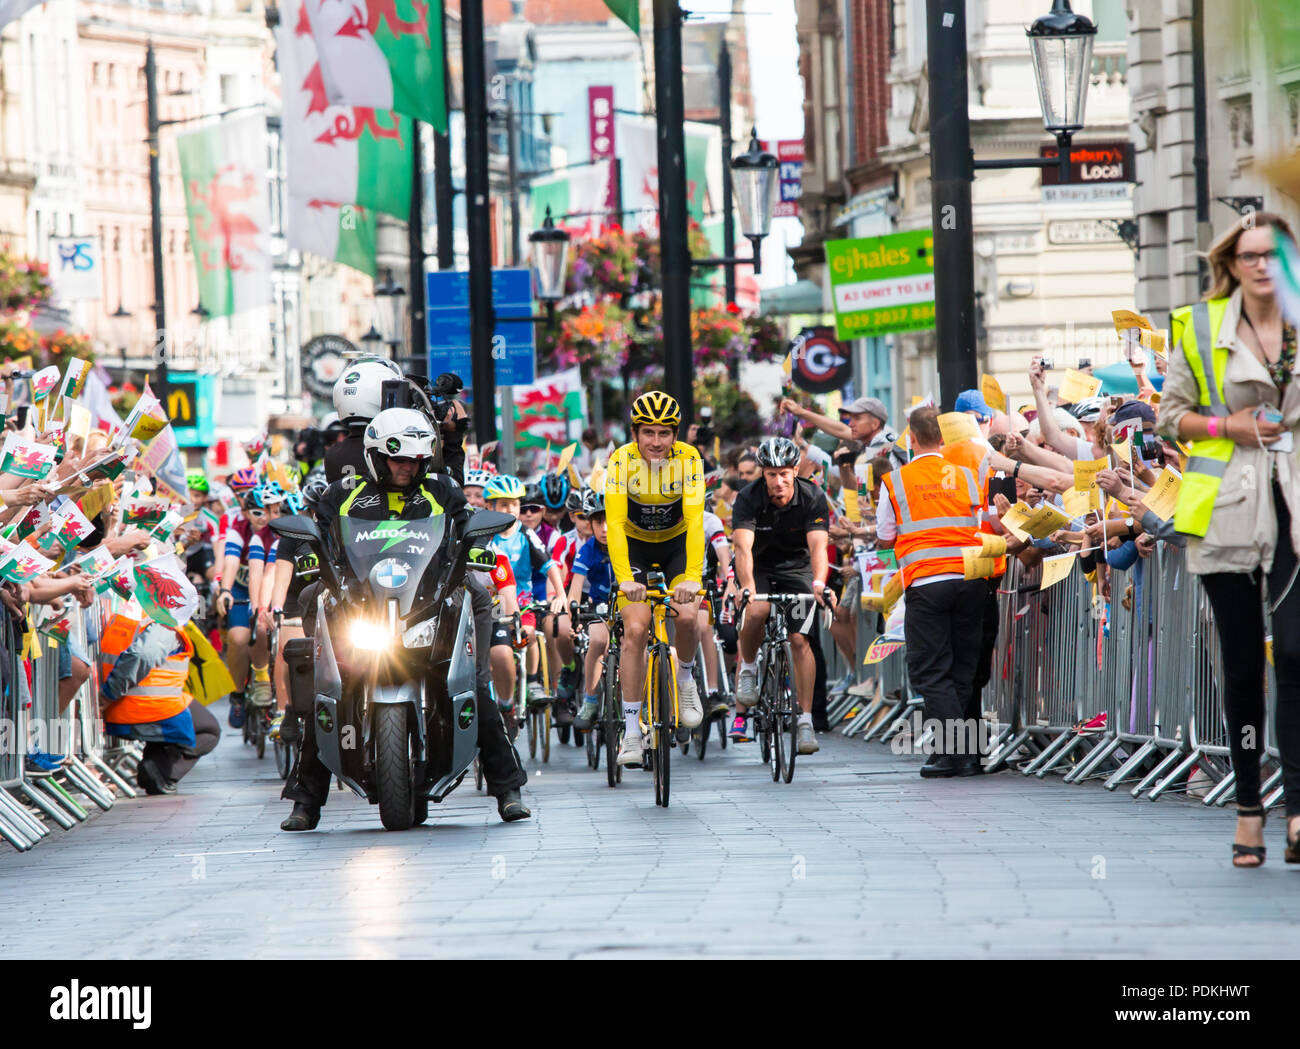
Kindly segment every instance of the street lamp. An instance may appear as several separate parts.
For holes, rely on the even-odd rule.
[[[778,162],[776,157],[762,150],[753,128],[747,151],[731,160],[731,172],[740,218],[742,233],[753,244],[754,272],[761,273],[759,242],[770,233],[775,192],[778,181]]]
[[[1083,128],[1087,89],[1090,77],[1092,47],[1097,30],[1095,24],[1085,16],[1072,12],[1068,0],[1054,0],[1051,12],[1038,18],[1027,30],[1045,128],[1054,135],[1062,146],[1067,145],[1072,135]]]
[[[1040,17],[1027,29],[1044,126],[1057,139],[1056,157],[974,159],[970,136],[965,12],[966,0],[926,0],[927,58],[929,89],[932,230],[934,239],[935,338],[942,404],[950,409],[960,391],[977,385],[977,319],[974,299],[972,181],[978,170],[1059,168],[1061,184],[1070,182],[1071,138],[1082,128],[1096,26],[1087,18],[1071,11],[1068,0],[1053,0],[1052,11]]]
[[[370,328],[358,340],[362,343],[368,357],[386,358],[384,335],[377,329],[372,321]]]
[[[376,285],[374,291],[376,299],[376,316],[382,340],[395,347],[402,341],[402,324],[406,294],[405,288],[394,281],[392,269],[390,269],[385,271],[384,280]]]
[[[109,315],[110,334],[121,357],[123,369],[126,367],[126,355],[131,333],[132,313],[124,309],[120,301],[117,309]]]
[[[538,297],[552,309],[563,296],[571,236],[568,231],[555,226],[551,210],[548,204],[542,226],[530,234],[528,238],[532,246],[533,266],[538,288]]]

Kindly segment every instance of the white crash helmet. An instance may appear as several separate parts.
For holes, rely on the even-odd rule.
[[[417,484],[429,473],[441,451],[438,434],[428,417],[418,410],[406,408],[390,408],[377,413],[365,429],[363,444],[367,468],[373,480],[382,485],[391,484],[391,476],[387,463],[387,456],[413,458],[419,460],[420,466],[411,484]]]
[[[471,469],[465,472],[465,481],[463,487],[467,487],[476,486],[481,488],[485,487],[491,479],[493,475],[487,471],[482,469]]]
[[[333,403],[339,419],[345,422],[370,420],[380,412],[382,401],[383,382],[403,378],[401,371],[393,362],[378,358],[368,358],[349,363],[335,384],[333,391]]]

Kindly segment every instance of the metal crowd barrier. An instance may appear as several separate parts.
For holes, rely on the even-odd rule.
[[[1130,785],[1130,795],[1155,800],[1168,793],[1204,789],[1203,804],[1223,806],[1235,796],[1224,707],[1221,658],[1209,603],[1198,579],[1187,570],[1184,549],[1161,542],[1150,558],[1138,560],[1128,571],[1111,570],[1111,600],[1102,602],[1080,568],[1046,591],[1040,590],[1040,568],[1027,569],[1013,558],[998,590],[999,629],[989,682],[983,695],[983,714],[990,727],[986,769],[1014,765],[1023,774],[1041,778],[1057,772],[1070,784],[1103,777],[1106,790]],[[874,678],[874,693],[865,700],[840,701],[830,709],[831,722],[846,736],[887,743],[911,729],[911,713],[923,705],[907,682],[905,650],[901,649],[873,667],[854,667],[859,682]],[[1275,680],[1269,664],[1262,760],[1262,797],[1266,808],[1282,802],[1282,773],[1274,736]],[[879,632],[876,612],[858,612],[858,661]],[[1202,786],[1194,788],[1190,777],[1199,769]],[[915,750],[927,743],[924,735],[910,742]]]
[[[74,604],[69,615],[70,631],[66,645],[88,660],[91,674],[63,710],[59,709],[59,647],[51,648],[46,637],[36,633],[30,651],[31,681],[22,657],[23,629],[5,614],[0,631],[4,679],[0,695],[0,835],[23,852],[50,833],[53,824],[67,831],[88,818],[87,802],[107,811],[118,795],[135,796],[136,791],[122,774],[138,756],[138,745],[105,738],[98,709],[99,635],[107,603],[101,599],[84,611]],[[25,757],[33,750],[62,755],[65,760],[49,775],[27,769]]]

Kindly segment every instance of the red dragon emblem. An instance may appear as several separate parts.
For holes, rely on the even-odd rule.
[[[162,609],[173,610],[182,607],[185,603],[185,594],[178,580],[165,573],[143,568],[137,568],[137,582],[156,606]]]
[[[346,110],[335,115],[333,125],[318,136],[315,141],[330,144],[340,139],[347,141],[358,139],[367,129],[375,139],[394,139],[402,145],[401,127],[395,114],[389,111],[394,120],[393,127],[383,127],[377,121],[375,109],[364,107],[350,107],[350,111]]]
[[[242,173],[235,164],[220,167],[205,190],[197,180],[190,180],[190,195],[192,200],[206,208],[209,217],[205,222],[201,214],[195,214],[194,225],[198,240],[205,242],[199,257],[204,270],[209,272],[220,269],[234,271],[255,269],[245,259],[244,252],[257,252],[256,238],[262,230],[248,215],[235,210],[235,205],[257,198],[260,191],[255,177],[250,173]],[[215,257],[207,248],[215,242],[219,246],[219,257]]]
[[[428,4],[417,0],[411,0],[418,18],[407,22],[399,17],[395,0],[366,0],[365,5],[366,16],[363,24],[361,10],[355,4],[347,22],[337,30],[336,35],[358,37],[363,28],[373,36],[382,21],[387,27],[395,37],[412,35],[421,37],[426,47],[431,46],[427,23]]]

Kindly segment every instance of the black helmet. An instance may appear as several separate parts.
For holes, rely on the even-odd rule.
[[[558,510],[563,508],[571,487],[567,474],[548,473],[543,478],[540,485],[541,493],[546,507],[552,510]]]
[[[590,488],[585,488],[582,493],[582,500],[580,512],[583,516],[589,517],[605,513],[605,502],[604,495]]]
[[[314,511],[320,498],[329,486],[323,468],[315,468],[305,477],[300,490],[302,497],[308,509]]]
[[[529,505],[546,506],[540,485],[535,482],[528,482],[525,486],[525,492],[520,505]]]
[[[801,457],[801,453],[793,441],[787,437],[767,437],[760,445],[756,454],[759,467],[770,468],[797,466]]]
[[[584,486],[583,489],[571,488],[565,500],[565,509],[571,514],[580,512],[585,494],[590,489]]]

